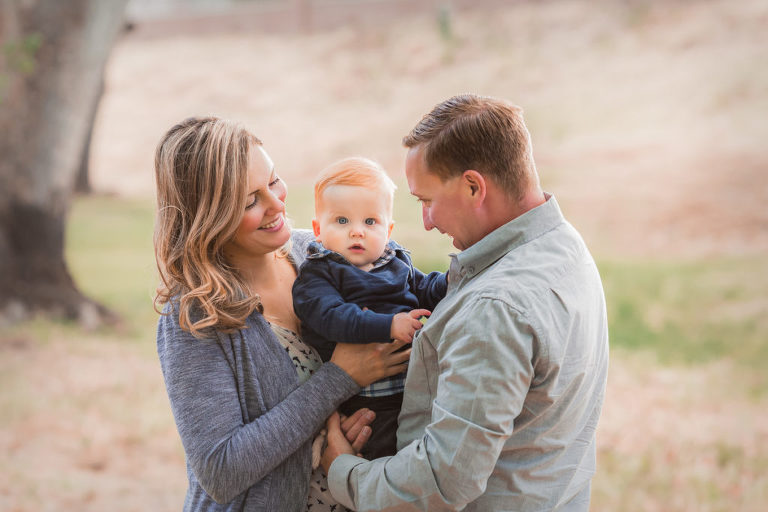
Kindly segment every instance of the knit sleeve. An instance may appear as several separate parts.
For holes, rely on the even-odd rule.
[[[339,404],[359,390],[357,384],[339,367],[331,363],[324,364],[309,380],[286,395],[279,403],[247,422],[239,392],[243,378],[255,380],[245,384],[255,387],[284,385],[277,369],[256,375],[243,372],[238,376],[235,368],[243,361],[236,361],[216,337],[197,339],[179,327],[177,317],[171,314],[160,318],[157,336],[158,353],[171,407],[188,462],[201,486],[218,503],[229,502],[265,477],[310,438]],[[248,405],[249,411],[259,405]],[[247,329],[252,336],[254,329]],[[240,332],[228,336],[239,336]]]
[[[301,229],[293,229],[291,232],[291,255],[295,263],[297,268],[303,263],[306,257],[308,245],[315,239],[313,232],[311,230]]]

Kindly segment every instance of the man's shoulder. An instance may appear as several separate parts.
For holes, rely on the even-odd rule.
[[[524,304],[549,291],[561,280],[576,273],[585,263],[594,263],[582,240],[574,230],[566,224],[540,237],[504,254],[477,277],[475,285],[481,294],[503,298],[514,304]]]

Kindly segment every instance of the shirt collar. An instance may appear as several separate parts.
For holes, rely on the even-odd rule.
[[[545,233],[555,228],[565,221],[559,206],[554,196],[545,192],[545,202],[494,230],[472,246],[457,254],[452,254],[451,272],[456,271],[461,277],[474,275],[480,272],[507,253],[541,236]]]

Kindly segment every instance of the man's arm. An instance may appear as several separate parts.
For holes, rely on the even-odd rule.
[[[293,287],[294,309],[301,321],[326,338],[336,343],[377,343],[389,342],[393,315],[376,313],[369,310],[364,310],[355,304],[346,302],[336,286],[332,275],[324,261],[310,259],[303,264]]]
[[[440,340],[420,339],[411,361],[412,366],[433,365],[433,369],[440,368],[435,399],[432,404],[431,421],[422,436],[391,457],[368,461],[349,455],[340,455],[331,465],[329,473],[330,489],[335,498],[346,506],[362,511],[385,509],[397,506],[397,510],[459,510],[482,495],[506,441],[512,433],[515,419],[520,412],[533,376],[532,362],[534,337],[532,329],[518,311],[496,299],[478,298],[461,316],[449,322]],[[424,371],[424,367],[408,371]]]

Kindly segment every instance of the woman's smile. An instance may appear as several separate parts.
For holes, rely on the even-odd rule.
[[[279,215],[275,220],[264,225],[257,229],[272,232],[279,231],[282,227],[284,223],[284,219],[282,215]]]

